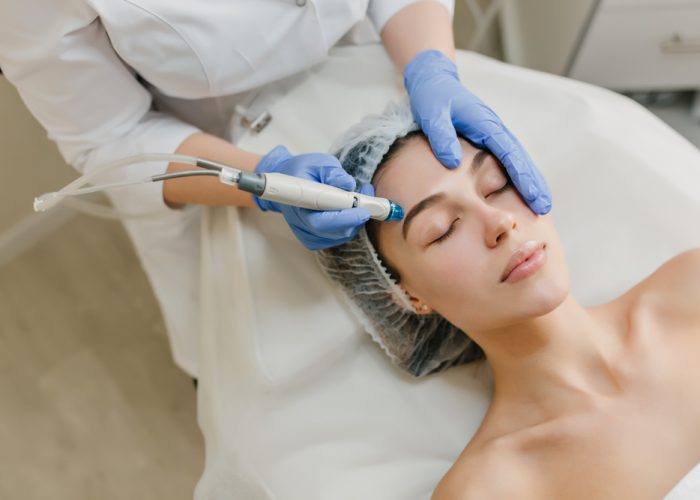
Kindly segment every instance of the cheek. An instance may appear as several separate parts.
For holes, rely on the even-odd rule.
[[[486,295],[493,290],[489,287],[489,271],[484,248],[479,246],[472,237],[456,234],[448,240],[428,250],[420,259],[422,271],[419,275],[412,275],[411,288],[428,303],[449,319],[455,310],[459,310],[466,305],[481,304]]]
[[[571,277],[569,273],[569,265],[566,259],[566,254],[564,251],[564,247],[552,222],[550,216],[545,216],[548,217],[547,224],[547,270],[546,275],[549,286],[545,286],[545,296],[549,296],[553,303],[557,301],[559,297],[567,295],[571,289]]]

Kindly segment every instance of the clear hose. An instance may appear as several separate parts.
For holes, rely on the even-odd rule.
[[[159,211],[145,213],[127,213],[103,205],[82,200],[68,198],[72,196],[92,193],[109,189],[135,185],[154,181],[153,177],[149,177],[132,181],[119,182],[102,186],[83,187],[100,176],[121,167],[134,164],[158,161],[177,162],[196,166],[199,159],[195,157],[185,155],[153,153],[133,156],[117,160],[83,175],[56,192],[44,194],[34,199],[34,211],[46,211],[60,203],[64,203],[74,209],[97,217],[113,219],[134,219],[149,218],[163,213]],[[197,175],[218,175],[211,172],[196,172]],[[182,172],[176,176],[194,175],[194,172]]]

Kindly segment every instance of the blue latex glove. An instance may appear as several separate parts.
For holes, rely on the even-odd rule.
[[[317,211],[285,205],[254,196],[255,203],[264,211],[281,212],[297,238],[309,250],[319,250],[342,244],[352,239],[371,216],[366,209],[359,207],[335,211]],[[327,154],[315,153],[292,156],[284,146],[277,146],[265,155],[255,168],[256,173],[281,173],[334,186],[349,191],[355,190],[356,182],[342,167],[336,157]],[[360,193],[374,195],[372,185],[361,186]]]
[[[417,54],[404,70],[404,82],[409,95],[414,117],[426,135],[437,158],[447,167],[454,168],[461,163],[462,151],[457,138],[457,132],[477,146],[488,150],[496,156],[503,165],[513,183],[532,211],[540,215],[548,213],[551,208],[551,194],[544,178],[518,140],[505,126],[497,115],[484,103],[464,87],[460,81],[456,66],[447,56],[437,50],[427,50]]]

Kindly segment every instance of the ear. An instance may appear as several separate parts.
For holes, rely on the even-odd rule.
[[[424,315],[431,314],[435,311],[420,298],[413,293],[409,288],[400,283],[401,288],[406,292],[413,307],[415,313],[419,315]]]

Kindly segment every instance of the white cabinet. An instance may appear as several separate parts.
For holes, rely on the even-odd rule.
[[[668,90],[700,87],[700,0],[505,0],[501,17],[506,59],[513,63],[568,76],[621,91],[646,90]]]

